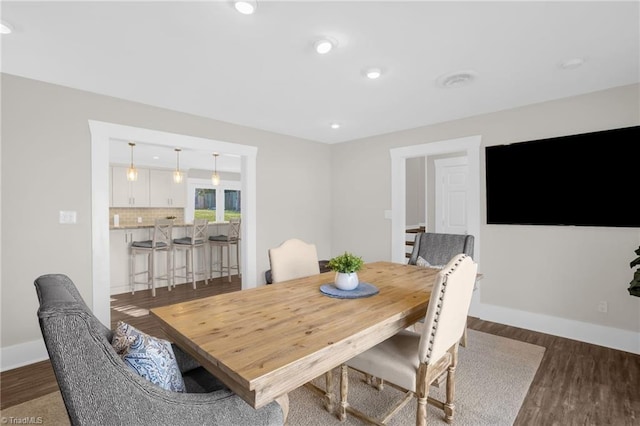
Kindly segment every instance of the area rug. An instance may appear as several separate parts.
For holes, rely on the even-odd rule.
[[[453,423],[457,426],[496,426],[513,424],[544,354],[544,348],[534,345],[480,332],[469,330],[467,347],[459,350],[459,364],[456,373],[455,415]],[[23,419],[33,419],[30,423],[49,425],[68,425],[69,421],[59,391],[0,411],[3,423],[29,423]],[[290,406],[288,425],[295,426],[361,425],[361,421],[349,416],[345,422],[341,422],[333,415],[324,410],[320,396],[306,388],[302,387],[289,394]],[[385,412],[401,393],[386,385],[381,392],[364,383],[362,374],[351,371],[349,382],[349,403],[370,415],[377,416]],[[416,403],[414,399],[390,421],[389,426],[402,426],[415,424]],[[445,424],[441,410],[428,405],[427,423],[431,425]],[[444,384],[440,388],[432,387],[429,395],[444,400]],[[334,372],[334,392],[338,396],[339,382],[338,368]],[[318,383],[323,384],[325,379],[319,378]]]

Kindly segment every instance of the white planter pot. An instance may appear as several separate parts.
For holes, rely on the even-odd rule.
[[[335,285],[338,289],[343,290],[353,290],[358,286],[359,282],[358,276],[356,272],[352,273],[345,273],[337,272],[335,278]]]

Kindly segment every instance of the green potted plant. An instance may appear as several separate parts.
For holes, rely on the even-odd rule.
[[[362,267],[364,263],[363,259],[350,253],[347,252],[330,259],[328,265],[329,269],[336,271],[335,285],[338,289],[345,290],[353,290],[358,286],[359,282],[357,273]]]
[[[635,296],[640,297],[640,251],[640,247],[634,251],[639,256],[629,264],[631,268],[639,266],[639,268],[635,270],[634,274],[633,279],[630,283],[630,287],[628,288],[629,294]]]

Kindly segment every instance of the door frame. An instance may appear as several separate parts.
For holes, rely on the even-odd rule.
[[[406,195],[406,158],[422,157],[460,152],[466,152],[469,166],[469,176],[471,180],[469,187],[469,207],[468,212],[469,234],[474,235],[475,243],[474,247],[475,261],[479,263],[480,255],[479,244],[480,236],[480,151],[481,135],[472,136],[398,148],[390,149],[391,163],[391,201],[392,205],[391,220],[391,253],[392,261],[398,263],[405,263]]]
[[[243,289],[255,287],[258,281],[257,266],[256,211],[256,167],[257,147],[226,142],[111,123],[88,120],[91,136],[91,149],[92,245],[92,264],[93,314],[104,324],[110,324],[110,285],[109,232],[109,143],[113,140],[131,140],[156,144],[173,148],[178,145],[184,148],[234,154],[241,157],[241,188],[243,199],[242,225],[241,265],[243,277],[242,284]]]
[[[480,153],[481,135],[471,136],[391,149],[391,200],[392,204],[391,219],[391,247],[392,261],[398,263],[406,263],[405,250],[406,210],[406,158],[423,157],[461,152],[465,152],[468,160],[470,184],[469,185],[467,218],[469,226],[469,234],[474,235],[474,261],[480,265]],[[477,287],[473,295],[469,311],[470,315],[479,315],[481,308],[481,288]]]

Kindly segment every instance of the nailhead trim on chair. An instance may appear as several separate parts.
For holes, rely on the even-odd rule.
[[[434,324],[431,331],[430,335],[429,346],[427,350],[426,363],[428,364],[430,360],[433,348],[434,337],[437,330],[438,320],[439,322],[440,309],[442,305],[442,302],[446,288],[449,275],[459,266],[463,259],[467,258],[467,255],[463,255],[458,263],[454,264],[453,268],[445,274],[445,279],[442,284],[441,290],[439,296],[439,302],[437,306],[436,314],[434,320]]]

